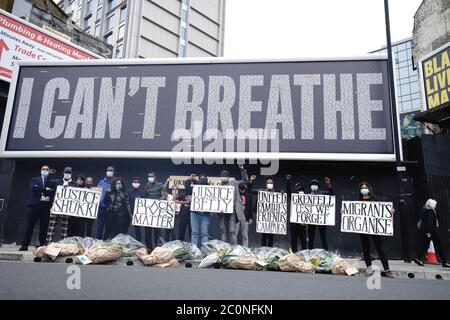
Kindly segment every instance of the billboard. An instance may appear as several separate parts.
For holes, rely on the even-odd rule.
[[[57,37],[52,33],[4,11],[0,9],[0,80],[10,82],[12,75],[15,63],[22,60],[33,60],[40,61],[51,60],[96,59],[101,57],[68,41]]]
[[[387,59],[383,56],[371,56],[347,59],[311,60],[226,60],[221,58],[199,59],[175,59],[49,62],[21,62],[10,91],[2,134],[1,148],[3,157],[130,157],[153,158],[186,157],[237,158],[260,158],[372,161],[394,161],[392,121],[388,85]]]
[[[420,81],[422,90],[422,96],[426,111],[428,110],[449,104],[450,86],[450,42],[437,49],[420,59],[419,64]]]

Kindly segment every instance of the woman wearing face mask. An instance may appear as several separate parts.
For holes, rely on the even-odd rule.
[[[289,223],[291,239],[291,249],[294,253],[298,251],[298,238],[300,238],[301,245],[302,249],[307,249],[306,229],[306,225],[301,224],[297,223]],[[290,207],[292,190],[290,182],[293,176],[289,174],[286,177],[286,190],[288,202],[288,207],[287,205],[288,213],[288,221],[290,221]],[[294,192],[301,194],[304,194],[305,188],[299,183],[294,184]]]
[[[111,231],[110,236],[112,238],[121,233],[125,222],[128,218],[129,220],[131,215],[131,210],[128,195],[125,189],[125,183],[123,179],[118,178],[113,181],[111,191],[107,192],[105,197],[105,201],[107,205],[107,210],[108,220],[110,224],[109,230]]]
[[[374,244],[380,259],[383,267],[385,271],[385,276],[391,278],[394,276],[390,270],[389,265],[386,254],[383,249],[381,237],[380,235],[359,234],[361,241],[363,250],[363,254],[364,258],[367,268],[370,268],[372,263],[372,259],[370,255],[370,238]],[[359,185],[359,201],[378,201],[377,197],[373,194],[373,190],[371,186],[366,182],[361,182]],[[373,272],[369,271],[368,273],[370,274]],[[392,208],[392,214],[394,211]]]
[[[192,231],[191,238],[191,242],[200,248],[202,244],[208,241],[208,236],[210,220],[210,212],[198,212],[191,211],[191,225]],[[209,185],[208,180],[206,174],[200,174],[198,181],[198,185]],[[199,242],[200,239],[200,244]]]
[[[68,236],[72,237],[75,236],[83,236],[83,231],[85,224],[85,220],[91,220],[93,219],[74,217],[69,217]],[[82,175],[77,175],[75,179],[75,183],[76,187],[81,188],[85,188],[85,177]]]
[[[315,231],[316,227],[318,227],[323,249],[328,250],[328,247],[326,231],[326,226],[314,225],[308,225],[308,247],[310,250],[314,249],[314,245]],[[334,190],[331,184],[331,180],[329,178],[325,178],[325,184],[329,191],[323,191],[319,189],[319,184],[318,180],[312,180],[310,183],[311,194],[326,195],[334,195]]]
[[[262,234],[262,244],[260,245],[264,246],[273,247],[273,234],[263,233]],[[264,191],[271,192],[276,192],[274,188],[274,182],[273,178],[267,178],[266,181],[266,187],[264,190]]]
[[[135,199],[138,198],[143,198],[143,192],[139,178],[135,177],[134,177],[132,181],[132,187],[129,191],[128,189],[129,201],[131,210],[131,214],[133,214],[135,205]],[[141,241],[141,228],[143,227],[138,226],[134,226],[136,240]],[[132,219],[132,215],[131,218],[127,220],[126,224],[124,228],[123,233],[127,233],[130,224]]]
[[[106,240],[109,236],[109,232],[108,227],[110,224],[106,221],[107,219],[106,210],[107,212],[107,206],[105,202],[105,198],[106,192],[111,190],[111,184],[115,177],[115,170],[113,166],[108,166],[106,170],[106,176],[101,180],[99,182],[97,186],[101,188],[102,193],[98,212],[97,221],[97,225],[96,238]]]
[[[423,208],[421,214],[421,219],[418,225],[421,235],[421,241],[417,255],[417,256],[414,260],[414,262],[422,267],[424,264],[421,259],[426,253],[432,240],[435,250],[438,255],[443,267],[448,268],[450,267],[450,264],[447,263],[445,256],[444,247],[441,242],[439,235],[439,222],[437,218],[436,207],[437,209],[437,201],[433,199],[428,199]]]

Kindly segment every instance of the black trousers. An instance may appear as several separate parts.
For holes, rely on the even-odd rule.
[[[294,253],[298,251],[298,238],[300,238],[301,248],[303,249],[307,249],[307,245],[306,232],[305,226],[302,225],[297,223],[290,223],[291,241],[291,248]]]
[[[362,243],[364,261],[365,261],[367,267],[371,266],[372,262],[371,256],[370,253],[370,240],[371,238],[373,242],[380,259],[383,267],[385,271],[386,271],[390,270],[388,262],[387,257],[383,249],[381,237],[382,236],[376,235],[360,234],[361,243]]]
[[[128,216],[124,221],[124,223],[121,230],[121,233],[126,234],[128,234],[129,227],[131,223],[131,218],[132,220],[131,216]]]
[[[158,246],[159,242],[159,238],[161,233],[161,229],[159,228],[145,227],[144,234],[145,232],[145,244],[147,248],[152,250],[153,249]]]
[[[110,234],[111,238],[113,238],[117,235],[121,233],[122,233],[124,224],[128,218],[128,216],[121,214],[118,215],[116,214],[110,216]]]
[[[70,217],[69,216],[68,234],[66,234],[70,237],[79,236],[83,237],[83,232],[82,228],[84,227],[84,218]]]
[[[314,245],[315,231],[316,227],[318,227],[323,249],[328,250],[327,236],[326,233],[326,226],[308,225],[308,235],[309,239],[308,246],[309,250],[314,249]]]
[[[92,237],[92,228],[95,221],[95,219],[82,218],[80,224],[81,232],[81,236],[84,237]]]
[[[178,240],[185,241],[185,238],[186,230],[188,230],[188,234],[187,241],[189,242],[191,238],[191,235],[190,212],[188,213],[183,213],[179,215],[178,234]]]
[[[141,227],[139,226],[134,226],[135,234],[135,238],[137,241],[141,241],[142,237],[141,236]]]
[[[262,246],[273,247],[273,234],[269,234],[263,233],[262,236]]]
[[[42,202],[34,206],[29,206],[29,211],[27,217],[27,223],[22,243],[22,247],[28,247],[30,243],[34,228],[35,224],[39,221],[39,242],[41,246],[45,245],[47,233],[47,229],[49,221],[51,203]]]
[[[417,254],[417,259],[421,260],[424,256],[429,248],[430,242],[432,239],[436,254],[437,254],[439,258],[441,263],[444,264],[446,263],[445,252],[439,237],[438,232],[435,231],[431,233],[431,237],[430,238],[426,237],[426,233],[422,233],[422,241],[419,247]]]

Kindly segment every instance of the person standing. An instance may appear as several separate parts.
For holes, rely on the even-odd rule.
[[[164,185],[164,189],[166,190],[167,196],[167,200],[174,203],[175,207],[174,226],[174,228],[170,229],[164,229],[164,240],[167,242],[174,240],[176,240],[176,228],[179,221],[180,206],[177,200],[178,196],[178,187],[175,185],[172,186],[172,188],[169,188],[169,184],[171,180],[170,176],[166,181]]]
[[[364,260],[367,268],[371,268],[372,260],[370,253],[370,242],[371,238],[374,244],[377,251],[382,264],[383,268],[385,272],[384,276],[391,278],[393,278],[393,274],[390,270],[388,260],[383,248],[381,236],[379,235],[359,234],[360,236],[363,252]],[[378,201],[377,197],[374,195],[372,187],[366,182],[361,182],[359,185],[359,201]],[[392,214],[396,211],[391,208],[391,212]],[[369,271],[368,273],[370,274],[373,272]]]
[[[256,175],[252,175],[248,184],[243,182],[239,183],[239,190],[242,201],[244,208],[245,222],[242,229],[240,221],[237,222],[236,228],[241,234],[243,241],[244,246],[248,247],[248,233],[249,227],[253,222],[253,214],[254,208],[253,204],[252,191],[253,184],[256,179]]]
[[[95,221],[95,219],[86,218],[82,218],[81,227],[81,231],[82,237],[92,237],[92,228]],[[93,187],[93,178],[89,176],[87,178],[86,176],[85,187],[85,188],[90,189],[94,188]]]
[[[107,206],[107,214],[109,218],[107,220],[110,225],[108,229],[110,230],[110,237],[113,238],[118,234],[122,233],[125,222],[130,218],[131,214],[131,210],[129,202],[128,195],[126,191],[124,179],[118,178],[113,181],[111,190],[106,193],[105,198],[105,203]]]
[[[135,202],[136,198],[143,198],[143,190],[142,190],[140,181],[138,177],[134,177],[132,181],[132,187],[128,192],[130,206],[131,212],[131,216],[129,220],[128,220],[124,229],[124,233],[126,233],[132,220],[132,217],[134,212]],[[136,240],[141,241],[141,227],[139,226],[134,226]]]
[[[293,223],[289,222],[291,241],[291,249],[294,253],[298,251],[298,238],[300,238],[301,247],[303,250],[307,248],[306,225],[298,223]],[[288,207],[287,205],[288,213],[288,221],[290,221],[291,199],[292,192],[291,183],[292,175],[288,174],[286,177],[286,188]],[[299,183],[294,184],[294,192],[301,194],[304,194],[304,187]]]
[[[202,244],[208,241],[209,228],[210,222],[210,218],[211,214],[210,212],[196,211],[191,211],[191,226],[192,230],[191,237],[191,242],[200,248]],[[209,183],[206,174],[200,174],[197,184],[202,185],[209,185]],[[200,239],[200,244],[199,242]]]
[[[272,234],[266,233],[262,233],[261,244],[262,246],[273,247],[274,237],[273,239],[274,235]],[[270,177],[266,178],[266,188],[262,191],[271,192],[278,192],[275,190],[274,183],[274,179]]]
[[[55,228],[59,220],[61,226],[60,235],[61,240],[68,236],[69,216],[64,215],[60,215],[50,214],[50,219],[48,224],[46,242],[49,245],[53,240]],[[77,187],[76,183],[72,179],[72,167],[65,167],[63,173],[63,178],[54,180],[52,182],[54,188],[56,191],[57,186],[61,186],[65,188],[70,187]]]
[[[437,206],[437,201],[433,199],[428,199],[423,208],[421,212],[421,219],[418,224],[421,236],[421,242],[418,249],[417,255],[414,261],[417,265],[423,266],[422,258],[426,253],[432,240],[437,254],[443,267],[448,268],[450,267],[446,260],[444,246],[443,246],[439,236],[439,223],[436,210]]]
[[[27,251],[31,240],[35,224],[39,221],[39,240],[40,246],[45,245],[48,223],[50,214],[51,202],[54,192],[52,185],[49,180],[49,175],[50,169],[48,165],[43,165],[41,168],[41,176],[32,178],[30,184],[31,193],[27,201],[28,210],[26,227],[21,246],[18,251]]]
[[[327,236],[326,231],[326,226],[314,225],[308,225],[308,247],[310,250],[314,249],[314,245],[315,231],[316,227],[318,227],[322,244],[322,249],[328,250]],[[310,183],[310,190],[311,190],[310,194],[315,195],[313,194],[322,195],[334,195],[334,190],[331,184],[331,178],[325,178],[325,184],[329,191],[323,191],[319,189],[319,184],[318,180],[312,180]]]
[[[106,220],[108,219],[107,212],[107,206],[104,201],[106,192],[111,190],[111,184],[115,179],[115,170],[113,166],[108,166],[106,170],[106,176],[101,180],[99,182],[97,186],[101,188],[101,197],[100,202],[97,219],[97,225],[96,238],[102,240],[100,239],[106,240],[109,235],[108,224]]]
[[[68,223],[69,221],[68,230],[68,235],[69,237],[78,236],[83,236],[83,230],[85,223],[84,219],[85,220],[87,218],[84,218],[69,216]],[[75,186],[79,188],[85,188],[85,177],[82,175],[77,175],[75,179]]]
[[[226,186],[234,186],[234,203],[233,207],[234,209],[232,214],[223,213],[219,213],[219,227],[221,236],[221,240],[225,242],[229,241],[229,243],[233,245],[237,244],[237,231],[236,233],[237,222],[242,235],[243,246],[248,246],[248,238],[245,238],[246,234],[244,234],[245,224],[246,224],[244,212],[244,205],[243,205],[239,190],[239,183],[248,183],[248,176],[246,171],[243,165],[239,165],[240,170],[241,172],[242,180],[236,181],[236,179],[231,179],[228,170],[223,170],[220,175],[221,179],[221,185]]]
[[[192,234],[191,225],[191,213],[190,209],[191,197],[186,190],[190,187],[186,185],[191,183],[190,181],[185,181],[185,189],[180,191],[178,196],[177,201],[180,206],[179,220],[178,227],[178,235],[177,239],[185,242],[185,236],[187,230],[188,232],[188,240],[186,241],[191,241],[191,232]]]
[[[167,194],[162,183],[157,182],[155,172],[151,171],[148,174],[148,182],[144,189],[143,197],[148,199],[165,200],[167,199]],[[145,227],[145,244],[150,252],[154,248],[158,246],[160,234],[161,234],[161,228]]]

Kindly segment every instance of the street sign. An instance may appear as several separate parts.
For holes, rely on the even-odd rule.
[[[96,59],[101,57],[68,41],[58,37],[48,31],[27,22],[0,9],[0,79],[9,82],[11,81],[13,69],[16,61],[25,60],[35,60],[39,61],[52,60],[77,60]]]

